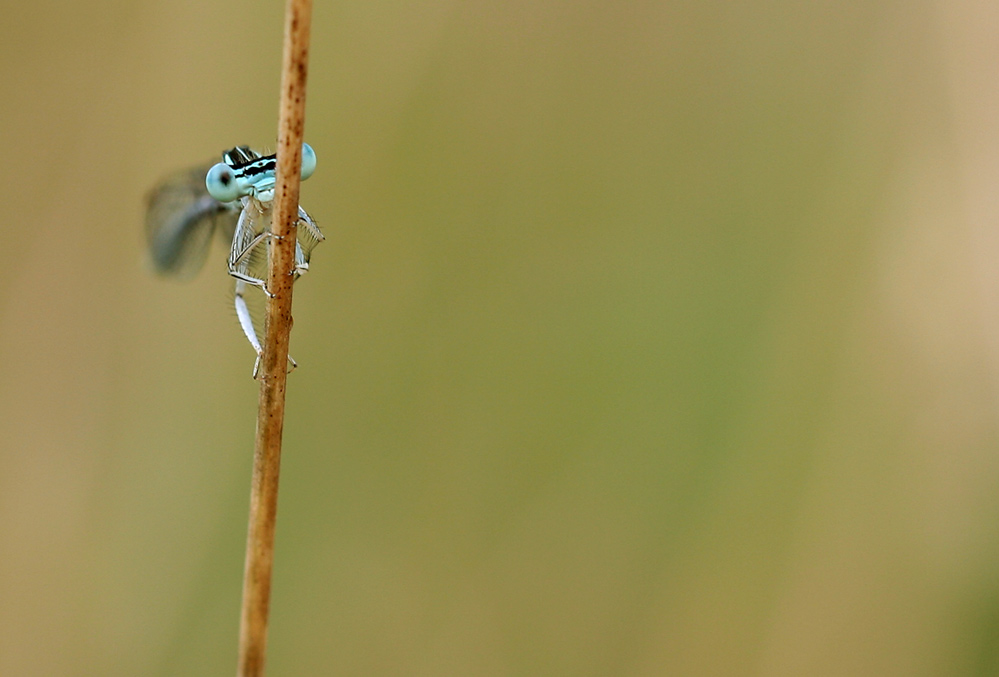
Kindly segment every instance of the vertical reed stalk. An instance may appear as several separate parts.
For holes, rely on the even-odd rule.
[[[267,302],[259,399],[242,601],[237,677],[264,677],[282,435],[284,418],[289,339],[292,322],[292,290],[300,180],[301,154],[304,132],[305,102],[312,0],[287,0],[286,5],[280,103],[276,185],[272,226],[275,237],[270,240],[267,288],[273,295]]]

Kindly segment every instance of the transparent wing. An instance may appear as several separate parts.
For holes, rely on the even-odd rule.
[[[176,173],[163,180],[147,195],[145,227],[149,249],[156,272],[184,278],[191,276],[201,268],[209,250],[212,235],[217,229],[224,238],[232,239],[241,206],[239,202],[221,203],[210,196],[205,186],[205,177],[211,164],[194,169]]]

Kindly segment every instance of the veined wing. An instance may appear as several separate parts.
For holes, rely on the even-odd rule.
[[[213,232],[218,230],[223,237],[231,240],[241,208],[239,201],[223,203],[210,196],[205,185],[205,177],[212,164],[170,175],[150,191],[146,199],[146,214],[145,225],[148,244],[154,266],[158,273],[185,278],[193,275],[201,268],[209,250]]]

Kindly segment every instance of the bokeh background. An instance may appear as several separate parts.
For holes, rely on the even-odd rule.
[[[302,367],[290,377],[268,665],[268,675],[999,675],[999,5],[984,1],[667,2],[368,0],[315,3],[306,136],[320,158],[302,199],[328,235],[296,289],[292,351]],[[221,244],[200,276],[187,284],[155,278],[144,258],[143,194],[163,176],[241,143],[274,148],[283,10],[279,2],[5,0],[0,13],[0,173],[3,265],[0,269],[0,675],[218,675],[233,674],[257,388],[249,376],[254,357],[236,324]]]

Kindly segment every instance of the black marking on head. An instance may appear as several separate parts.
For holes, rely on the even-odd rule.
[[[274,172],[276,169],[276,156],[266,156],[258,159],[251,163],[240,168],[244,177],[250,177],[269,172]]]
[[[222,153],[223,161],[232,168],[237,169],[253,162],[262,156],[247,146],[239,146]]]

